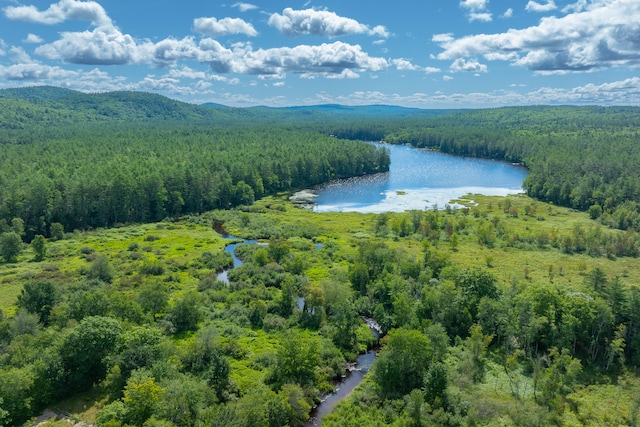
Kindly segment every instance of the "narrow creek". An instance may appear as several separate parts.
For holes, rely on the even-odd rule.
[[[355,363],[353,363],[348,367],[344,376],[331,393],[325,396],[319,405],[312,410],[310,418],[304,425],[306,427],[319,427],[324,416],[332,413],[334,408],[339,402],[348,397],[359,384],[363,381],[364,377],[371,367],[377,354],[375,349],[358,356]],[[363,320],[367,325],[376,339],[380,339],[382,335],[380,326],[372,319],[363,317]]]
[[[331,413],[336,405],[351,394],[354,389],[360,384],[371,367],[376,357],[376,350],[370,350],[370,351],[357,357],[356,361],[348,366],[343,377],[338,383],[332,392],[327,395],[322,399],[321,403],[312,410],[309,420],[303,425],[306,427],[318,427],[321,425],[322,417]],[[230,254],[233,260],[233,267],[220,272],[217,276],[218,280],[229,283],[228,274],[232,269],[240,266],[244,263],[236,256],[235,251],[238,244],[257,244],[258,240],[249,240],[236,237],[226,233],[221,223],[215,222],[213,228],[222,237],[233,241],[233,243],[226,245],[224,251]],[[362,317],[376,339],[380,338],[382,334],[380,327],[373,319]],[[299,309],[303,309],[304,305],[304,297],[296,297],[296,304]],[[322,244],[318,244],[315,248],[320,249]]]

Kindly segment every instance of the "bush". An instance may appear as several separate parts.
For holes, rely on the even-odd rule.
[[[147,275],[159,276],[164,274],[165,270],[164,266],[160,262],[156,260],[154,261],[148,261],[144,263],[140,269],[140,273]]]
[[[7,232],[0,235],[0,255],[6,263],[12,263],[17,262],[18,257],[22,251],[22,241],[20,237],[17,233],[13,232]]]
[[[98,256],[92,263],[86,275],[91,279],[97,279],[102,281],[106,283],[111,283],[115,275],[114,271],[107,257],[103,256]]]

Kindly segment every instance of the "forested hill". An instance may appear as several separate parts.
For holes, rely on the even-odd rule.
[[[141,92],[114,92],[89,94],[53,87],[38,87],[0,90],[0,142],[23,143],[49,137],[62,131],[68,132],[106,124],[134,124],[170,122],[202,122],[215,123],[238,119],[242,112],[236,109],[226,108],[213,109],[172,100],[163,96]]]
[[[18,228],[27,242],[37,235],[50,236],[51,224],[60,224],[67,230],[101,227],[134,222],[151,222],[187,214],[251,203],[262,196],[323,183],[333,178],[354,176],[388,170],[389,160],[387,152],[362,142],[342,140],[308,127],[289,127],[281,118],[282,112],[261,112],[223,107],[213,108],[183,103],[153,94],[128,92],[85,94],[56,88],[43,87],[0,91],[0,232]]]

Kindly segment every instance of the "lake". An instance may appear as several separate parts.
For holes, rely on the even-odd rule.
[[[317,212],[342,211],[369,212],[378,213],[433,208],[436,204],[440,209],[451,201],[467,194],[497,195],[502,196],[522,192],[522,184],[527,174],[526,168],[504,162],[466,157],[461,157],[404,146],[375,143],[388,149],[391,157],[390,172],[333,181],[314,188],[317,196],[313,210]]]

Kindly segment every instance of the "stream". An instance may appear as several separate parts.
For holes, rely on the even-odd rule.
[[[317,427],[321,425],[322,417],[333,412],[335,405],[350,395],[353,390],[360,384],[371,367],[377,354],[372,350],[359,356],[354,366],[348,368],[345,375],[341,381],[336,387],[333,392],[326,396],[317,407],[312,410],[310,419],[303,425],[306,427]]]
[[[309,420],[303,425],[306,427],[319,427],[321,424],[322,417],[332,412],[336,404],[350,395],[353,390],[361,383],[365,375],[371,367],[376,357],[376,350],[370,350],[370,351],[357,357],[356,361],[348,366],[342,379],[331,393],[325,396],[321,401],[321,403],[312,410]],[[233,236],[225,232],[221,223],[214,222],[213,229],[225,239],[233,240],[233,243],[226,245],[224,251],[230,254],[233,259],[233,267],[218,273],[217,279],[229,284],[228,272],[234,268],[240,267],[243,263],[236,255],[235,250],[238,244],[257,244],[258,240],[247,240]],[[377,340],[383,335],[380,326],[372,319],[364,317],[362,319],[367,325]],[[296,297],[296,304],[299,309],[303,309],[304,305],[304,297]],[[315,248],[319,249],[322,247],[319,243]]]

